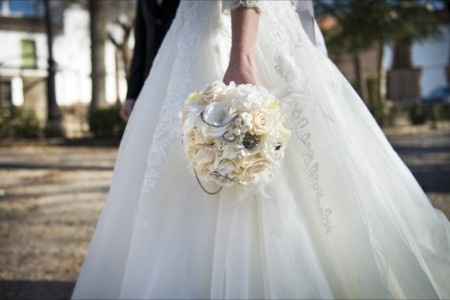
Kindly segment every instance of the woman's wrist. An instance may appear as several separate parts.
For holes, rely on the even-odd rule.
[[[255,51],[234,51],[232,50],[230,54],[230,64],[233,64],[239,66],[246,66],[251,67],[255,66]]]
[[[256,61],[254,52],[238,52],[236,53],[231,53],[228,67],[224,77],[224,82],[227,84],[232,81],[238,84],[257,84],[258,82],[256,71]]]
[[[256,62],[257,36],[259,16],[258,13],[253,10],[245,9],[235,9],[232,13],[232,39],[229,64],[224,76],[224,82],[227,84],[232,81],[238,84],[257,84],[256,67]]]

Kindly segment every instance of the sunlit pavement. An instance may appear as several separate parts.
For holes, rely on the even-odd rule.
[[[116,153],[115,148],[35,146],[16,146],[12,147],[0,147],[0,299],[68,299],[75,281],[107,192],[112,173]],[[411,169],[431,199],[433,204],[450,216],[450,133],[389,137],[396,149]]]
[[[21,146],[12,148],[0,148],[0,233],[0,299],[67,299],[70,295],[75,280],[86,251],[87,245],[91,237],[110,182],[116,152],[114,148],[26,147]]]

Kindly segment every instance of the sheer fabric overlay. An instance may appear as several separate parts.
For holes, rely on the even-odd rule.
[[[441,211],[434,209],[413,176],[389,144],[362,101],[331,61],[310,42],[290,1],[259,1],[258,6],[261,15],[258,45],[258,71],[264,85],[280,98],[293,133],[284,161],[269,184],[237,188],[227,188],[215,196],[206,195],[198,186],[182,151],[179,111],[188,93],[224,76],[231,42],[229,5],[218,1],[183,1],[159,53],[130,119],[120,146],[111,188],[73,294],[73,299],[249,299],[414,298],[419,299],[450,298],[450,224]]]

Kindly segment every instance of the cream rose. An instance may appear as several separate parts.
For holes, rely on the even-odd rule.
[[[257,135],[262,135],[266,133],[267,129],[266,125],[267,125],[265,114],[261,112],[256,112],[252,113],[252,122],[251,133]]]
[[[259,175],[268,170],[270,170],[269,169],[271,165],[269,161],[261,159],[261,160],[253,162],[243,173],[243,177],[245,178],[245,181],[251,181]]]
[[[195,165],[198,169],[211,171],[212,170],[215,163],[216,157],[216,152],[213,146],[206,146],[208,147],[203,147],[198,150],[195,155],[193,159],[195,161]]]
[[[207,143],[207,139],[196,129],[192,129],[188,134],[188,140],[190,145],[199,145]]]

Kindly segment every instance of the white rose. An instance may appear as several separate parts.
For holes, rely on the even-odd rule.
[[[203,94],[203,98],[202,99],[210,103],[216,101],[218,97],[219,96],[225,92],[225,90],[226,86],[220,81],[215,81],[206,88],[202,94]]]
[[[253,118],[251,114],[246,112],[244,112],[240,114],[241,122],[243,128],[247,129],[251,128],[252,124],[252,120]]]

